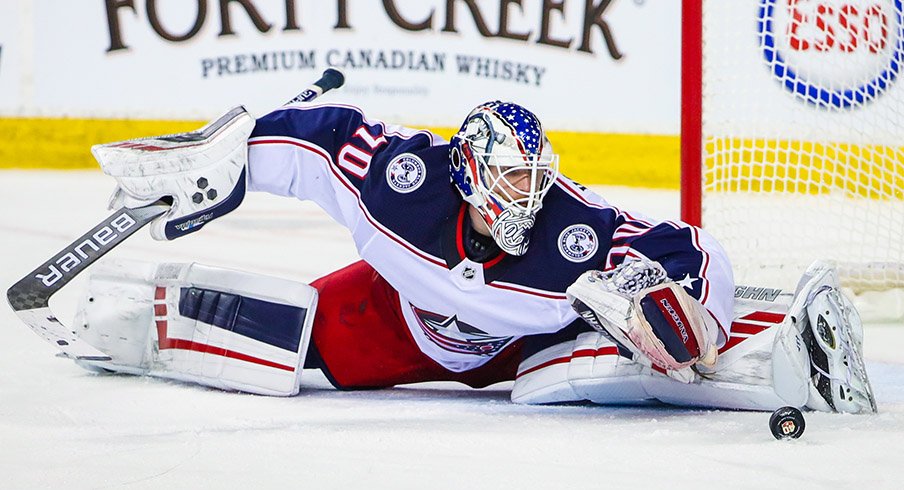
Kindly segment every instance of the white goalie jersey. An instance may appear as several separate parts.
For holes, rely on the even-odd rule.
[[[429,132],[410,130],[366,118],[357,108],[337,104],[280,109],[260,119],[249,141],[249,189],[314,201],[350,230],[360,255],[398,291],[403,319],[420,349],[445,368],[458,372],[476,368],[521,337],[556,332],[579,319],[566,298],[565,289],[587,270],[610,268],[633,256],[658,261],[670,277],[703,304],[720,325],[719,342],[724,343],[729,337],[733,285],[730,267],[721,247],[704,231],[680,222],[654,222],[619,210],[580,185],[560,176],[545,198],[532,233],[530,249],[523,257],[503,254],[482,263],[471,261],[464,252],[463,235],[468,224],[467,206],[449,180],[449,144]]]

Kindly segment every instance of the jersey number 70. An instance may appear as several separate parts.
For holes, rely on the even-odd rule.
[[[382,134],[375,138],[368,131],[365,125],[361,125],[352,136],[361,140],[369,147],[369,151],[358,147],[351,142],[347,143],[341,147],[338,153],[337,161],[338,165],[351,174],[363,180],[368,171],[369,166],[374,153],[380,146],[387,143],[386,137]]]

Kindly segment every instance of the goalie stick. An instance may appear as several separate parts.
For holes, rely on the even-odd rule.
[[[120,208],[89,231],[63,249],[46,262],[11,286],[7,292],[8,302],[18,317],[41,337],[57,346],[65,357],[82,360],[99,361],[108,361],[112,359],[94,347],[80,340],[73,329],[67,327],[54,315],[49,306],[50,298],[80,273],[151,221],[167,212],[171,206],[164,200],[158,200],[152,204],[132,209]],[[324,71],[319,79],[284,105],[311,101],[329,90],[341,87],[344,82],[344,76],[340,71],[331,68]],[[182,137],[203,140],[214,134],[231,119],[230,113],[199,130]]]

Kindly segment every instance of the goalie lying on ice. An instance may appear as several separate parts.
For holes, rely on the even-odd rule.
[[[474,108],[449,144],[435,135],[368,119],[359,109],[345,105],[301,104],[280,109],[256,121],[240,110],[231,112],[230,137],[153,138],[96,147],[94,151],[104,170],[118,181],[115,203],[134,207],[166,197],[174,206],[151,227],[157,239],[175,239],[238,206],[248,189],[314,201],[349,230],[363,260],[308,285],[195,265],[111,263],[92,278],[76,327],[83,339],[111,356],[111,361],[80,361],[88,368],[153,375],[254,393],[292,395],[298,392],[302,367],[320,367],[337,389],[358,389],[434,380],[458,381],[476,387],[514,379],[513,400],[524,404],[582,400],[610,404],[662,402],[719,408],[770,409],[785,405],[849,412],[876,411],[861,357],[861,326],[850,303],[839,293],[831,270],[819,264],[811,269],[794,296],[781,295],[773,301],[736,301],[729,262],[719,244],[701,229],[677,221],[657,222],[616,208],[591,191],[558,174],[558,161],[536,116],[517,104],[495,101]],[[249,134],[246,147],[236,147],[236,134]]]

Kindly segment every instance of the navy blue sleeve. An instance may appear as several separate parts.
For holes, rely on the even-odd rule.
[[[419,131],[387,124],[381,121],[368,119],[358,108],[342,105],[323,105],[308,107],[291,107],[275,111],[259,119],[251,138],[259,140],[266,137],[293,138],[315,146],[327,154],[348,182],[361,191],[371,175],[382,176],[392,158],[406,152],[416,152],[443,142],[427,131]]]
[[[362,221],[402,239],[409,245],[436,255],[440,232],[435,228],[460,207],[461,199],[450,183],[449,172],[448,143],[429,132],[410,129],[367,118],[358,108],[343,105],[292,106],[278,110],[259,119],[249,142],[249,190],[313,200],[339,222],[353,230]],[[362,235],[355,240],[364,244],[368,238]],[[436,220],[422,220],[422,216],[435,216]]]
[[[710,310],[722,325],[730,325],[734,288],[730,262],[725,251],[714,238],[700,228],[676,221],[650,222],[635,218],[623,212],[618,215],[619,225],[613,234],[612,245],[607,262],[607,267],[612,267],[631,257],[643,257],[658,262],[666,271],[669,278],[683,287],[687,292]]]

